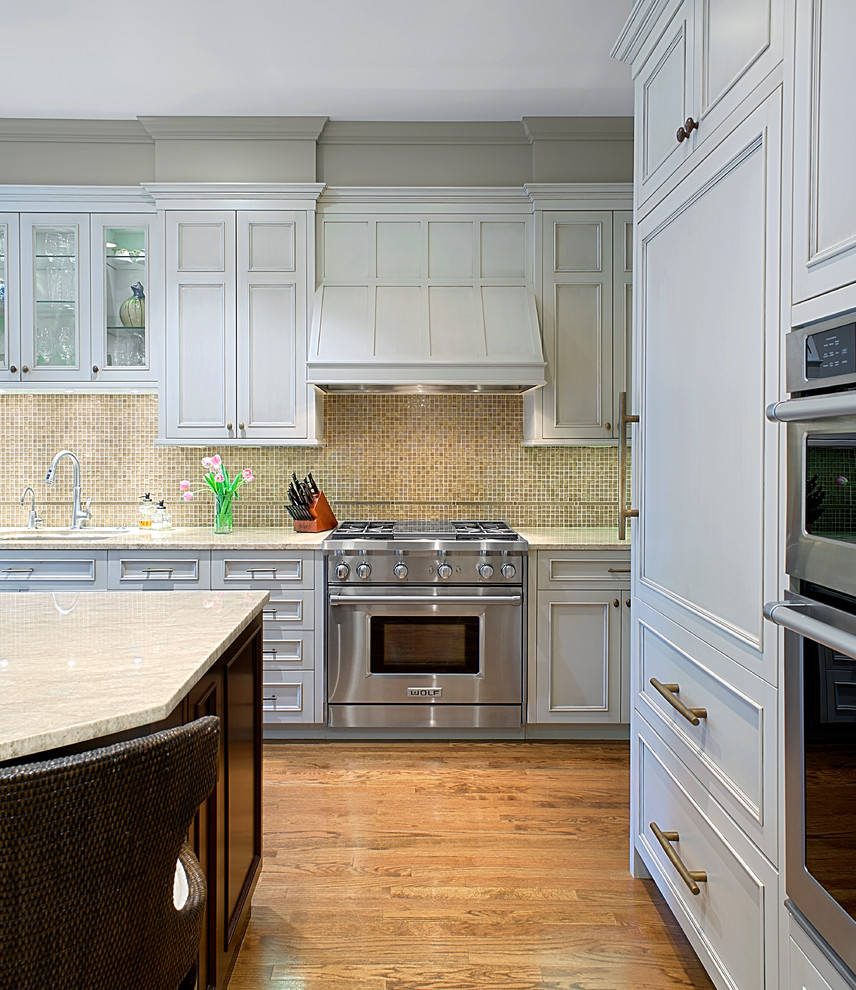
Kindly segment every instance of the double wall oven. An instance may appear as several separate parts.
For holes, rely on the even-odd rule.
[[[766,605],[766,616],[784,627],[786,890],[789,907],[823,938],[849,969],[856,971],[856,313],[845,317],[791,331],[787,340],[787,386],[791,397],[769,408],[769,418],[787,424],[787,525],[786,568],[792,583],[785,601]]]
[[[525,567],[527,544],[503,522],[343,522],[325,541],[327,580],[327,682],[328,724],[335,728],[508,728],[522,725]]]

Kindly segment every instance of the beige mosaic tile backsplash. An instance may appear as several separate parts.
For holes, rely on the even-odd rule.
[[[523,405],[521,397],[475,396],[330,396],[325,400],[326,446],[322,448],[278,447],[206,448],[157,445],[157,397],[152,395],[72,395],[0,394],[0,428],[3,439],[0,479],[0,526],[24,526],[28,515],[18,499],[27,483],[35,490],[37,508],[46,525],[69,525],[71,497],[71,465],[60,464],[55,486],[45,485],[44,476],[54,454],[66,446],[78,455],[82,470],[82,497],[92,496],[93,520],[100,525],[136,525],[138,499],[145,490],[167,501],[175,526],[210,525],[214,498],[207,492],[188,504],[180,499],[179,482],[186,478],[195,483],[201,479],[200,457],[220,452],[230,473],[251,466],[258,480],[242,488],[235,514],[235,526],[290,525],[283,507],[292,470],[302,478],[309,470],[324,490],[338,518],[501,518],[516,526],[613,526],[617,520],[617,452],[615,447],[525,448],[521,446]]]

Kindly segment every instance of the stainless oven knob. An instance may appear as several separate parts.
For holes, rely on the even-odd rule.
[[[507,563],[502,565],[501,569],[501,573],[504,578],[509,579],[513,578],[516,574],[516,568],[512,563]]]
[[[449,564],[444,562],[438,565],[437,570],[438,576],[442,579],[447,579],[451,577],[453,572],[453,567]]]
[[[371,566],[366,563],[360,563],[356,569],[357,576],[362,579],[365,579],[369,577],[371,573]]]
[[[341,563],[335,566],[335,574],[338,580],[342,580],[346,579],[349,575],[350,571],[349,565],[345,563]]]
[[[403,579],[407,576],[408,572],[408,566],[404,563],[400,562],[395,564],[393,568],[393,573],[395,577],[399,579]]]
[[[488,579],[492,577],[494,573],[494,567],[490,564],[485,563],[478,566],[478,571],[479,575],[484,579]]]

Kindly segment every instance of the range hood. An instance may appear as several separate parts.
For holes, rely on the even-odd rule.
[[[368,279],[369,284],[322,284],[315,293],[308,365],[308,381],[324,392],[449,393],[520,393],[545,385],[545,364],[532,285],[479,280],[451,280],[446,284],[402,284],[401,279],[385,283]]]

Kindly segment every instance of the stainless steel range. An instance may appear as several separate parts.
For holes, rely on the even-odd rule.
[[[327,560],[327,675],[328,725],[340,728],[439,728],[518,727],[522,724],[525,574],[528,545],[503,522],[344,522],[323,542]]]

